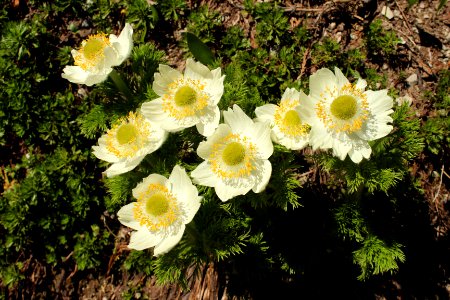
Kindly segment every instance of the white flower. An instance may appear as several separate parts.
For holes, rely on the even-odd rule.
[[[215,188],[216,194],[222,201],[226,201],[238,195],[244,195],[251,189],[256,193],[262,192],[265,188],[270,178],[272,170],[272,166],[268,159],[273,152],[273,146],[270,137],[270,128],[268,123],[259,122],[255,123],[243,112],[239,106],[234,105],[233,108],[223,112],[225,124],[220,124],[214,134],[207,138],[207,140],[200,143],[197,150],[197,154],[205,160],[191,173],[194,183]]]
[[[205,136],[211,135],[218,126],[220,118],[220,112],[217,105],[223,94],[224,87],[223,83],[225,76],[222,76],[220,67],[211,71],[204,65],[189,58],[186,63],[186,68],[183,75],[178,71],[166,65],[159,65],[159,72],[154,75],[153,89],[160,97],[152,101],[144,103],[141,108],[142,113],[153,122],[161,123],[162,128],[170,132],[173,132],[196,125],[198,132]]]
[[[302,121],[297,110],[301,109],[300,96],[300,92],[293,88],[286,88],[279,105],[267,104],[256,108],[255,113],[257,117],[256,121],[268,121],[271,126],[271,137],[274,142],[282,145],[291,150],[298,150],[303,148],[309,143],[309,134],[310,126]]]
[[[83,84],[90,86],[105,81],[112,70],[112,66],[118,66],[130,55],[133,44],[132,36],[133,32],[131,25],[127,23],[118,37],[112,34],[108,37],[104,34],[100,34],[90,35],[87,40],[83,41],[80,49],[71,51],[74,61],[75,66],[66,66],[63,70],[62,77],[74,83]]]
[[[158,174],[152,174],[147,177],[132,190],[133,195],[138,201],[126,205],[120,209],[118,213],[119,221],[124,225],[136,230],[132,233],[130,241],[129,248],[139,250],[154,247],[153,255],[156,256],[167,252],[175,246],[181,239],[185,229],[185,225],[191,222],[200,206],[201,197],[199,197],[197,189],[192,183],[184,169],[176,165],[172,171],[169,179]]]
[[[113,163],[105,172],[108,177],[113,176],[127,172],[135,168],[143,159],[146,155],[155,151],[164,143],[168,133],[158,126],[145,119],[142,114],[130,112],[127,118],[123,118],[98,140],[99,146],[93,146],[93,154],[98,158],[108,162]]]
[[[325,68],[319,70],[310,77],[310,95],[304,99],[304,108],[299,110],[301,118],[311,125],[310,143],[314,149],[327,149],[332,148],[334,155],[344,160],[348,153],[353,162],[358,163],[364,158],[369,159],[372,150],[368,142],[385,136],[390,133],[393,128],[389,123],[393,119],[389,116],[392,112],[393,99],[387,95],[387,90],[373,91],[369,90],[365,91],[366,81],[360,78],[353,86],[337,67],[335,73]]]

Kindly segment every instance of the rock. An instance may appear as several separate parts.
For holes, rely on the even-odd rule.
[[[385,16],[386,18],[390,20],[391,19],[394,17],[394,14],[389,7],[385,6],[384,5],[381,11],[381,14]]]
[[[405,96],[399,97],[396,99],[396,101],[399,106],[405,104],[403,103],[407,103],[409,107],[410,106],[411,106],[413,100],[412,97],[407,94]]]
[[[409,76],[406,80],[406,82],[407,82],[409,86],[411,86],[417,83],[418,79],[418,77],[416,73],[413,73],[413,74]]]

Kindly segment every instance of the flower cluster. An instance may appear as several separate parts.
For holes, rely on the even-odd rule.
[[[167,252],[179,242],[188,223],[192,221],[201,204],[201,199],[195,184],[214,188],[220,201],[227,201],[239,195],[245,195],[251,190],[256,193],[264,191],[270,180],[272,169],[270,158],[274,150],[272,142],[277,143],[291,150],[298,150],[310,145],[315,149],[332,149],[334,155],[343,160],[348,156],[355,164],[370,158],[371,148],[369,142],[387,135],[393,129],[390,124],[393,102],[385,90],[377,91],[365,90],[367,81],[360,79],[354,84],[350,83],[338,68],[333,72],[328,69],[320,69],[309,78],[310,95],[292,88],[286,89],[278,105],[268,104],[255,108],[256,119],[251,119],[237,104],[222,113],[224,122],[220,123],[221,114],[218,105],[224,91],[224,77],[220,68],[212,70],[199,62],[187,59],[184,74],[166,65],[159,65],[159,72],[155,73],[152,88],[159,98],[143,103],[138,112],[130,112],[126,118],[119,119],[98,141],[98,146],[93,146],[94,156],[113,164],[104,172],[109,177],[125,173],[137,167],[146,155],[160,149],[169,133],[194,126],[205,139],[198,145],[197,154],[203,160],[191,173],[192,181],[184,169],[176,165],[168,179],[158,174],[151,174],[135,187],[132,192],[137,201],[126,205],[117,212],[121,223],[137,231],[132,233],[129,247],[138,250],[154,247],[154,256]],[[127,23],[120,36],[93,35],[83,42],[81,49],[72,51],[76,66],[69,66],[64,69],[63,77],[75,83],[95,84],[105,80],[115,66],[119,65],[129,56],[132,45],[132,27]]]

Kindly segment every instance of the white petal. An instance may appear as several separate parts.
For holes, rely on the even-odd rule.
[[[168,116],[164,111],[162,107],[162,98],[158,98],[156,99],[151,101],[145,102],[141,105],[141,112],[144,116],[146,118],[150,121],[153,122],[160,124],[166,120]]]
[[[356,84],[355,85],[356,88],[362,91],[364,91],[367,85],[367,84],[366,80],[359,78]]]
[[[206,113],[206,115],[201,119],[199,123],[196,124],[197,129],[200,134],[207,137],[212,135],[218,126],[220,121],[220,111],[217,105],[213,109],[209,109]],[[205,121],[206,117],[210,118],[212,120],[206,120]]]
[[[135,220],[133,210],[136,203],[135,201],[124,206],[119,210],[117,214],[119,220],[122,224],[135,230],[140,230],[141,226],[138,221]]]
[[[366,140],[366,141],[370,141],[378,139],[387,135],[393,130],[393,126],[386,124],[390,120],[385,121],[381,121],[381,120],[371,116],[363,125],[360,130],[356,133],[360,138]]]
[[[154,256],[158,256],[167,252],[173,248],[176,244],[178,244],[182,237],[185,229],[185,225],[183,224],[175,235],[170,235],[164,238],[163,238],[161,242],[155,246],[153,254]]]
[[[309,135],[303,138],[299,139],[295,139],[290,137],[287,137],[285,136],[279,139],[278,143],[284,146],[288,149],[293,150],[299,150],[304,148],[308,145],[309,139]]]
[[[274,116],[277,106],[273,104],[265,104],[265,105],[258,107],[255,109],[255,113],[257,117],[257,118],[255,121],[259,122],[268,121],[272,124],[274,120]]]
[[[125,161],[121,161],[119,162],[113,163],[109,168],[105,170],[106,175],[107,177],[111,177],[125,173],[135,168],[139,163],[138,161],[135,165],[127,164],[127,162]]]
[[[198,147],[197,149],[197,153],[200,157],[204,159],[208,159],[212,152],[214,145],[221,141],[224,138],[231,133],[231,128],[226,124],[219,124],[219,125],[213,135],[209,136],[206,141],[201,142]]]
[[[295,109],[299,115],[302,122],[306,123],[312,126],[312,124],[318,123],[319,121],[315,113],[315,100],[312,98],[308,96],[302,91],[301,90],[299,100],[300,98],[300,105],[298,105]]]
[[[310,91],[310,96],[312,96],[320,98],[320,94],[326,91],[327,88],[331,90],[332,90],[337,87],[337,82],[336,77],[331,70],[330,70],[326,68],[322,68],[312,75],[311,74],[309,83]]]
[[[250,138],[254,141],[255,145],[256,143],[257,149],[261,159],[268,159],[272,155],[273,151],[273,146],[270,135],[271,131],[268,123],[259,122],[254,124],[248,129],[252,129],[251,130]]]
[[[112,163],[118,162],[119,160],[120,159],[116,156],[107,151],[108,150],[104,147],[100,146],[94,146],[92,147],[93,151],[93,154],[99,159]]]
[[[185,210],[186,216],[184,223],[186,224],[192,221],[200,206],[201,197],[198,196],[198,192],[197,188],[193,185],[190,179],[186,173],[184,169],[176,165],[173,170],[168,181],[172,183],[172,191]]]
[[[159,67],[159,73],[155,73],[154,75],[154,79],[152,87],[153,90],[157,95],[162,96],[167,92],[167,86],[173,82],[183,77],[183,75],[177,70],[170,67],[169,66],[160,64]]]
[[[143,181],[138,184],[132,191],[133,196],[137,199],[139,198],[141,194],[145,192],[150,184],[154,184],[159,185],[166,186],[168,179],[163,176],[159,174],[150,174],[149,176],[143,179]]]
[[[224,83],[225,75],[221,77],[221,72],[220,68],[214,69],[216,70],[211,71],[213,78],[214,79],[209,80],[208,83],[205,88],[205,92],[209,94],[211,98],[211,103],[215,105],[217,105],[219,102],[223,94],[224,90]]]
[[[259,193],[263,191],[266,187],[270,179],[272,171],[272,167],[270,162],[268,160],[264,160],[262,163],[262,166],[257,170],[261,172],[260,177],[253,188],[252,189],[255,193]]]
[[[235,133],[240,133],[242,132],[251,126],[252,126],[253,122],[243,111],[238,105],[234,104],[233,109],[229,108],[228,110],[223,112],[224,120],[224,122],[230,126],[234,134]]]
[[[212,171],[210,167],[207,162],[204,161],[197,166],[197,168],[192,171],[191,174],[193,181],[197,184],[210,187],[214,187],[216,185],[218,180],[216,176]]]
[[[84,84],[88,86],[92,86],[92,85],[100,83],[106,80],[109,74],[112,70],[112,68],[103,69],[101,73],[94,73],[83,70],[80,66],[66,66],[63,70],[62,77],[74,83],[80,84]]]
[[[338,87],[341,87],[349,83],[348,79],[345,76],[339,68],[335,67],[335,74],[337,82]]]
[[[218,181],[215,187],[215,191],[220,200],[224,202],[227,201],[232,198],[239,195],[244,195],[253,187],[251,186],[246,187],[248,186],[235,187],[228,185],[227,185],[221,181]]]
[[[352,148],[352,142],[345,133],[340,133],[340,137],[334,136],[333,139],[333,147],[332,145],[334,155],[338,157],[342,160],[344,160],[348,153]]]
[[[295,100],[294,101],[298,100],[300,96],[300,92],[298,91],[294,88],[287,88],[283,94],[283,95],[280,102],[289,101]]]
[[[170,183],[172,187],[172,192],[180,202],[184,202],[185,198],[190,198],[193,194],[197,193],[196,189],[193,185],[191,181],[184,168],[182,168],[178,165],[175,165],[168,180],[166,184]],[[191,189],[194,188],[194,190]]]
[[[213,74],[211,72],[208,67],[199,62],[197,62],[190,58],[188,58],[186,62],[186,67],[184,72],[184,76],[188,78],[195,79],[211,79],[213,78]]]
[[[128,246],[129,248],[137,250],[143,250],[154,246],[161,242],[162,236],[152,233],[151,233],[144,227],[143,226],[140,230],[132,232],[131,235],[130,242]]]
[[[133,41],[132,37],[133,33],[133,29],[129,23],[126,23],[118,38],[114,35],[110,35],[110,40],[112,44],[112,45],[116,50],[118,54],[118,60],[115,65],[120,65],[124,60],[128,58],[131,52],[133,45]]]
[[[383,90],[376,91],[372,91],[370,90],[365,92],[369,104],[369,108],[371,112],[373,115],[377,115],[382,114],[387,112],[391,113],[392,111],[391,110],[393,106],[393,99],[389,96],[387,94],[387,90],[385,89]]]
[[[333,144],[333,139],[331,135],[323,126],[318,125],[314,127],[311,127],[310,136],[310,145],[312,146],[313,150],[320,149],[327,149],[332,148]]]

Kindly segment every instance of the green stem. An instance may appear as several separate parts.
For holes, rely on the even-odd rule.
[[[131,91],[118,72],[113,69],[110,73],[109,75],[112,80],[121,93],[128,99],[126,100],[132,101],[134,97]]]

